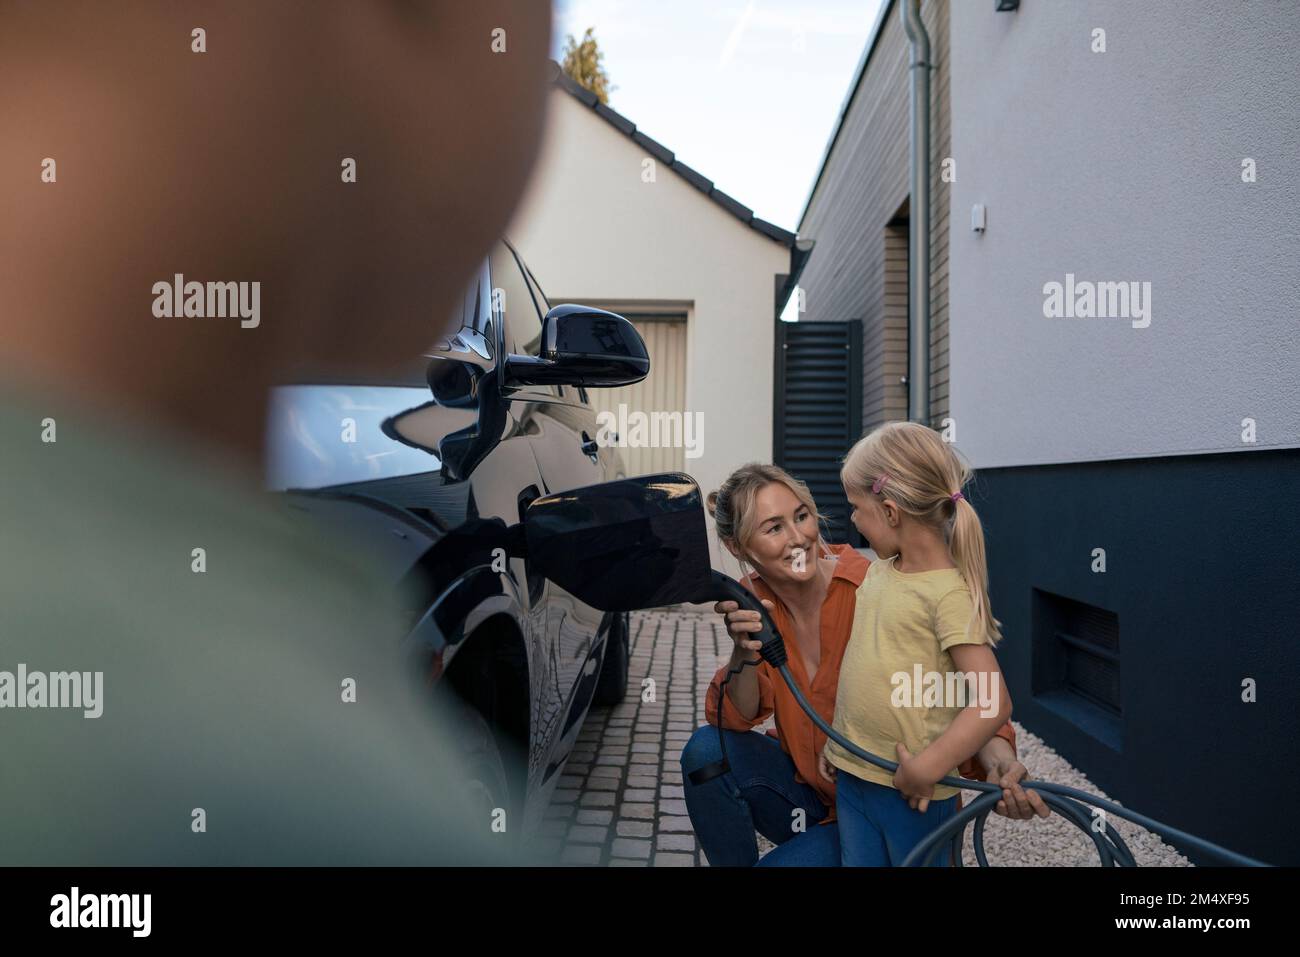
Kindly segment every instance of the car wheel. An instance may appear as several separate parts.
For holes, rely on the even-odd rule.
[[[614,617],[606,640],[607,646],[597,687],[594,696],[594,703],[601,705],[613,705],[622,701],[627,692],[630,657],[629,639],[630,631],[628,613],[619,613]]]

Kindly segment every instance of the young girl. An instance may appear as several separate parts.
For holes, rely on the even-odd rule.
[[[983,530],[977,514],[960,492],[971,472],[937,433],[919,423],[893,422],[874,430],[851,449],[840,472],[855,525],[878,554],[857,591],[852,632],[841,664],[833,728],[869,752],[900,763],[895,774],[866,762],[828,740],[818,766],[823,776],[834,780],[844,866],[898,866],[924,837],[957,812],[957,789],[936,784],[979,750],[1010,717],[1011,705],[992,647],[1001,637],[989,605]],[[931,859],[939,867],[949,862],[944,848]]]

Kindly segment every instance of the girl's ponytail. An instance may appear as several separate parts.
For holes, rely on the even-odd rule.
[[[952,555],[972,595],[974,608],[969,634],[985,636],[990,645],[995,645],[1001,640],[1000,624],[993,616],[989,597],[986,553],[982,524],[973,506],[961,495],[954,502],[955,508],[950,545]]]

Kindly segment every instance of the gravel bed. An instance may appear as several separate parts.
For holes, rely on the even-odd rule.
[[[984,836],[985,852],[992,866],[1048,866],[1055,867],[1100,866],[1095,847],[1086,834],[1056,814],[1027,821],[1010,821],[994,813],[987,818]],[[1039,738],[1014,721],[1017,740],[1017,753],[1033,778],[1078,788],[1110,800],[1115,800],[1098,788]],[[1157,836],[1127,821],[1111,816],[1106,826],[1114,827],[1129,848],[1139,866],[1193,866],[1184,856]],[[963,861],[966,866],[977,867],[972,845],[973,826],[967,826]],[[764,854],[774,846],[759,834],[759,853]],[[979,792],[965,791],[962,803],[969,803]]]

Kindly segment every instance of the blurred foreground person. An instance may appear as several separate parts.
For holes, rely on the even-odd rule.
[[[261,493],[261,442],[269,386],[309,371],[378,374],[427,348],[475,265],[507,223],[539,145],[550,3],[529,2],[25,3],[0,0],[0,441],[4,477],[0,492],[0,865],[487,863],[505,861],[503,836],[466,810],[450,739],[456,728],[413,692],[396,653],[402,630],[387,587],[359,551],[292,522]]]

